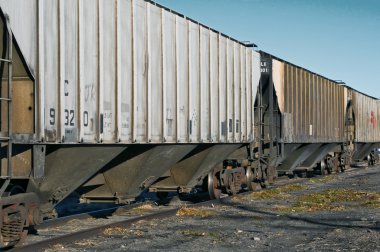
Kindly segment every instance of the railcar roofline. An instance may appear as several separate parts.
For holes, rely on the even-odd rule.
[[[333,80],[322,75],[314,72],[310,70],[295,64],[280,58],[264,51],[260,50],[258,52],[262,55],[269,57],[290,65],[294,67],[296,67],[309,72],[318,76],[328,80],[338,85],[342,85],[340,83],[335,80]]]
[[[379,98],[374,97],[364,93],[360,91],[345,84],[344,82],[340,81],[333,80],[322,75],[314,72],[310,70],[285,60],[266,52],[261,50],[257,51],[262,55],[275,59],[282,62],[309,72],[318,76],[326,79],[336,84],[347,88],[354,91],[371,98],[377,100],[379,100]]]
[[[154,1],[150,0],[145,0],[143,1],[148,2],[169,12],[185,19],[201,26],[214,32],[219,34],[224,37],[229,39],[244,46],[248,48],[253,48],[258,46],[256,44],[251,42],[247,43],[240,41],[227,35],[226,34],[216,30],[215,29],[197,21],[185,15],[171,9]]]

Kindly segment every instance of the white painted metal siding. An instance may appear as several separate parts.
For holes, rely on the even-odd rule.
[[[153,143],[246,142],[253,141],[253,105],[260,76],[260,63],[259,54],[239,43],[211,29],[154,4],[140,0],[22,0],[14,1],[0,0],[1,9],[10,15],[16,39],[20,39],[21,51],[26,53],[26,60],[36,77],[40,106],[37,118],[37,136],[47,142],[84,143]],[[27,12],[27,20],[35,20],[29,25],[17,17]],[[25,3],[31,10],[17,7]]]
[[[37,27],[37,0],[0,0],[0,6],[4,14],[8,15],[10,17],[10,21],[12,28],[13,33],[17,34],[17,41],[19,45],[23,55],[29,67],[34,74],[37,70],[37,47],[38,49],[37,40]]]

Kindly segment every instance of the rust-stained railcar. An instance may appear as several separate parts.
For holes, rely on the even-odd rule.
[[[346,110],[347,110],[349,114],[348,117],[349,121],[348,123],[352,125],[351,128],[352,137],[349,139],[355,143],[353,156],[353,160],[362,160],[368,156],[369,161],[373,156],[369,155],[372,150],[379,147],[380,139],[380,126],[378,121],[380,117],[380,102],[378,99],[362,93],[349,87],[346,87],[347,91],[347,97],[348,101]]]
[[[276,93],[279,103],[279,109],[283,116],[283,141],[286,143],[295,143],[342,142],[344,138],[344,119],[336,115],[344,114],[345,106],[345,88],[333,81],[299,67],[293,65],[289,63],[273,59],[273,81]]]
[[[267,144],[267,148],[260,154],[269,157],[269,163],[282,173],[292,174],[296,171],[308,171],[318,169],[323,170],[327,169],[331,170],[341,168],[349,164],[352,158],[362,160],[380,141],[378,135],[380,131],[377,124],[379,101],[375,99],[362,94],[342,84],[280,59],[265,52],[261,52],[262,66],[262,85],[266,86],[271,92],[260,93],[265,106],[273,109],[262,112],[256,115],[256,120],[264,119],[263,126],[257,134],[264,137],[260,145]]]

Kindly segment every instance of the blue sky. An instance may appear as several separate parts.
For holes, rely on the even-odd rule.
[[[348,85],[370,95],[380,98],[380,0],[156,0],[156,2],[166,6],[239,40],[244,41],[248,40],[257,44],[261,49],[293,63],[301,66],[334,80],[343,80]]]

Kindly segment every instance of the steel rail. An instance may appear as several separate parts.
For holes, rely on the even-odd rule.
[[[176,207],[168,209],[163,210],[157,213],[153,213],[112,223],[101,225],[91,228],[63,235],[59,235],[53,238],[33,243],[20,247],[13,248],[8,252],[19,251],[42,251],[51,247],[57,244],[64,244],[73,243],[73,242],[98,235],[102,235],[105,229],[109,228],[122,227],[126,228],[139,221],[144,220],[149,220],[161,218],[165,218],[170,217],[176,214],[179,209],[184,206],[176,206]],[[90,213],[84,213],[76,216],[69,216],[59,221],[55,221],[51,223],[45,223],[38,226],[40,228],[67,222],[68,220],[72,220],[75,217],[85,218]],[[218,200],[210,200],[190,205],[193,207],[200,207],[208,205],[213,205],[221,202]],[[136,207],[136,204],[132,204],[131,206]],[[94,211],[97,212],[102,212],[100,211]]]
[[[76,241],[99,235],[103,235],[104,230],[108,228],[122,227],[126,228],[139,221],[144,220],[151,220],[153,219],[171,217],[169,216],[175,215],[179,208],[175,208],[151,214],[130,219],[108,224],[95,227],[89,229],[83,230],[60,236],[55,237],[51,239],[45,240],[27,245],[9,250],[10,251],[26,252],[35,251],[42,251],[51,247],[57,244],[63,244],[72,243]]]
[[[57,244],[65,244],[72,243],[76,241],[99,235],[107,236],[103,234],[105,229],[109,228],[122,227],[126,228],[139,221],[144,220],[151,220],[161,218],[166,218],[175,215],[182,206],[176,206],[176,207],[158,212],[136,217],[121,221],[110,223],[64,235],[59,235],[53,238],[29,244],[24,246],[11,249],[9,252],[18,251],[42,251],[51,247]],[[100,210],[61,218],[50,222],[46,222],[38,226],[38,228],[44,228],[63,224],[73,219],[84,219],[92,215],[96,215],[100,216],[113,210],[122,209],[127,209],[135,207],[142,204],[146,204],[148,202],[142,202],[122,207],[118,207]],[[192,207],[213,206],[223,204],[228,197],[229,199],[246,194],[251,193],[250,191],[238,194],[227,197],[227,195],[219,199],[211,200],[190,204]],[[297,178],[293,179],[278,179],[275,184],[268,187],[267,189],[275,188],[281,186],[302,182],[306,182],[308,178]],[[349,169],[345,171],[351,171],[354,169]]]
[[[148,201],[144,202],[134,203],[133,204],[125,206],[120,206],[102,209],[87,212],[71,215],[66,216],[55,219],[47,220],[33,228],[38,229],[52,227],[58,226],[66,223],[72,220],[79,220],[86,219],[92,217],[102,217],[111,215],[117,211],[118,209],[129,210],[133,208],[138,207],[144,204],[151,203],[153,204],[153,202]]]

